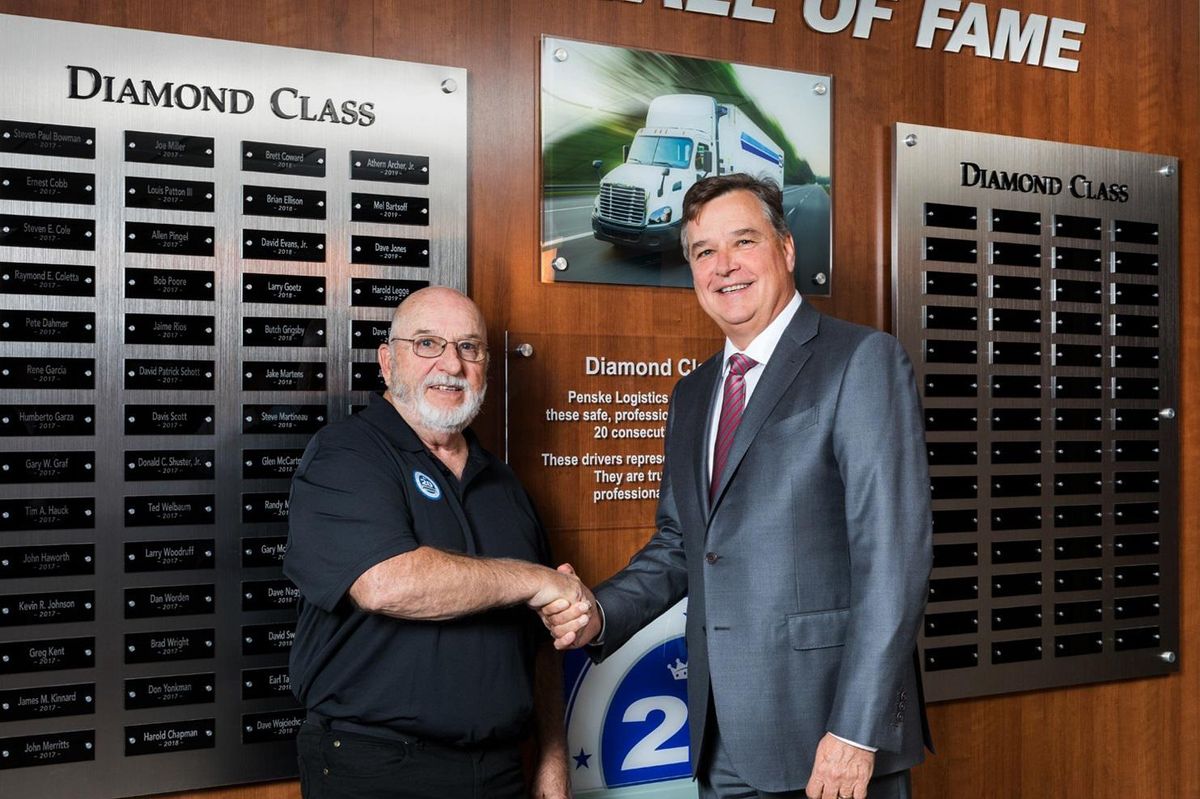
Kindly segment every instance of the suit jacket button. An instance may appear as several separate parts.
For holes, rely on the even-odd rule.
[[[708,564],[715,564],[720,558],[720,556],[713,552],[709,552],[705,555],[705,559]]]

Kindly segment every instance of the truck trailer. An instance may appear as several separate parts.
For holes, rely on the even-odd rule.
[[[714,98],[705,95],[675,94],[658,96],[650,102],[645,123],[628,146],[625,161],[604,176],[592,211],[592,227],[595,238],[626,249],[663,250],[679,247],[682,203],[686,191],[698,180],[711,176],[742,172],[762,178],[772,178],[782,189],[784,166],[783,150],[735,105],[718,103]]]

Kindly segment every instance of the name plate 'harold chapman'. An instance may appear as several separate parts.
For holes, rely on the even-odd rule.
[[[214,748],[216,739],[216,726],[215,719],[208,718],[196,720],[131,726],[125,727],[125,756],[146,755]]]

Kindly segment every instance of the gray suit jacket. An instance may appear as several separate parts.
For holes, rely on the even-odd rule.
[[[805,788],[818,742],[826,732],[878,748],[875,774],[887,774],[920,763],[928,737],[914,645],[925,602],[931,562],[930,491],[920,403],[909,360],[894,337],[823,315],[804,302],[782,337],[745,409],[715,501],[709,502],[707,427],[721,388],[720,352],[678,383],[673,394],[665,447],[667,460],[660,492],[656,533],[623,571],[595,589],[606,618],[604,641],[592,654],[600,660],[686,593],[692,770],[701,754],[711,695],[725,748],[742,778],[760,791],[781,792]]]

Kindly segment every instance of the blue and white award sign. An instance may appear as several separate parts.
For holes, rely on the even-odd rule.
[[[687,653],[684,635],[686,598],[648,625],[600,665],[594,665],[585,654],[574,650],[565,657],[566,721],[573,786],[576,796],[649,797],[656,799],[681,799],[698,794],[690,772],[687,707]]]

